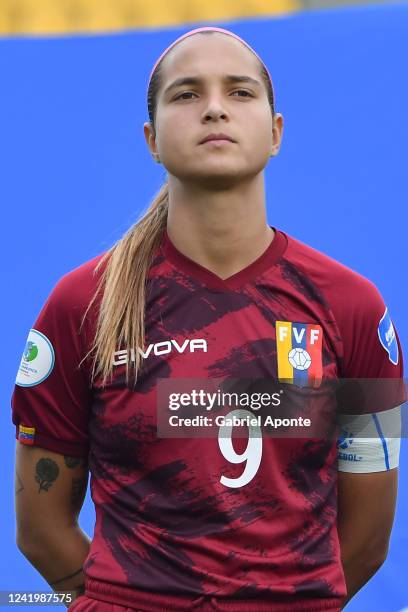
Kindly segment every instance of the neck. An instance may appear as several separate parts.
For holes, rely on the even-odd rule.
[[[169,200],[167,230],[170,239],[176,248],[185,255],[223,278],[227,277],[244,268],[258,258],[267,248],[273,238],[273,231],[268,225],[266,216],[264,180],[263,172],[247,182],[222,190],[205,190],[200,187],[182,182],[169,174]]]

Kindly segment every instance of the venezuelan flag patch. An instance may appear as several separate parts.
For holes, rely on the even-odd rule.
[[[322,343],[323,331],[320,325],[315,324],[283,321],[276,321],[276,336],[278,371],[278,378],[281,382],[294,384],[300,386],[320,387],[322,379]]]
[[[34,444],[35,434],[35,428],[33,427],[29,427],[21,425],[19,425],[19,442],[20,442],[27,445],[32,445]]]

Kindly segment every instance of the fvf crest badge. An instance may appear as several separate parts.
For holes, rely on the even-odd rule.
[[[280,382],[290,383],[300,386],[320,387],[322,379],[322,341],[323,331],[320,325],[315,324],[283,321],[276,321],[276,336],[278,371],[278,378]]]

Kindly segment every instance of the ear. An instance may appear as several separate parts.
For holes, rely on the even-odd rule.
[[[271,156],[276,156],[280,149],[282,139],[284,122],[283,115],[280,113],[275,113],[273,124],[272,137],[273,135],[273,144],[271,152]]]
[[[159,160],[156,143],[156,135],[153,127],[150,122],[145,122],[143,126],[144,134],[147,145],[151,154],[155,161]]]

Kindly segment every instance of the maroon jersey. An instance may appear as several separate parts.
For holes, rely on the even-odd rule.
[[[126,384],[126,361],[135,356],[130,347],[118,347],[113,356],[114,377],[104,388],[98,380],[90,384],[90,359],[82,361],[92,345],[98,301],[80,330],[81,320],[99,279],[93,272],[100,255],[64,276],[54,288],[31,331],[20,366],[12,401],[17,440],[63,454],[89,457],[92,497],[96,511],[95,535],[85,565],[87,595],[144,610],[188,609],[271,610],[336,610],[346,592],[336,525],[337,441],[268,437],[256,444],[256,461],[237,462],[217,437],[159,437],[157,431],[157,388],[162,379],[271,378],[301,388],[318,387],[324,378],[402,378],[402,351],[381,295],[370,281],[325,255],[276,229],[274,239],[264,253],[246,268],[224,280],[178,251],[165,232],[152,263],[147,280],[144,359],[136,388]],[[406,400],[403,392],[380,409],[391,408]]]

